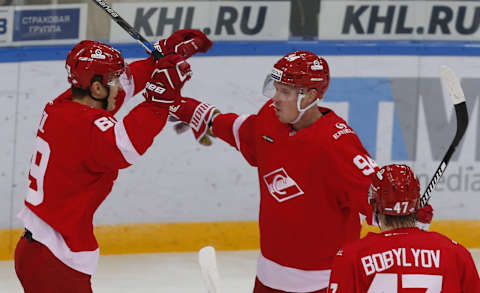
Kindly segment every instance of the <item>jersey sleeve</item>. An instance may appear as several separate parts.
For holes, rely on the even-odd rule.
[[[117,94],[115,108],[111,112],[114,116],[126,102],[136,95],[145,88],[146,84],[150,79],[153,71],[155,67],[155,62],[152,56],[148,58],[144,59],[133,62],[129,66],[130,71],[132,75],[133,82],[128,78],[126,74],[121,75],[119,79],[122,86],[122,90]]]
[[[146,84],[150,79],[153,71],[155,67],[155,62],[152,56],[151,57],[133,62],[129,65],[133,78],[134,84],[133,96],[137,94],[145,88]]]
[[[355,288],[354,273],[354,266],[352,262],[348,256],[343,254],[345,253],[341,249],[335,257],[332,267],[328,289],[328,293],[356,292],[357,292],[358,288]]]
[[[362,215],[366,217],[368,223],[372,225],[372,219],[373,211],[368,202],[368,190],[371,183],[371,176],[377,171],[378,166],[363,147],[357,137],[354,139],[346,140],[335,146],[329,153],[330,162],[333,169],[332,176],[335,176],[334,180],[338,181],[342,185],[341,191],[337,193],[337,201],[341,207],[346,207],[359,211]]]
[[[168,115],[168,109],[164,109],[149,103],[143,102],[131,110],[129,114],[125,116],[123,120],[117,121],[112,116],[102,116],[95,119],[91,127],[90,136],[90,147],[89,151],[90,155],[87,161],[87,167],[94,172],[99,172],[115,170],[127,167],[135,163],[138,158],[151,146],[155,137],[163,128],[166,123]]]
[[[467,293],[480,292],[480,280],[476,266],[471,255],[469,251],[459,244],[455,244],[457,245],[457,251],[458,255],[457,260],[458,271],[461,272],[461,276],[462,292]]]
[[[253,166],[257,165],[255,141],[255,134],[257,115],[239,115],[232,113],[220,114],[215,117],[212,126],[212,131],[215,135],[240,151],[249,164]]]

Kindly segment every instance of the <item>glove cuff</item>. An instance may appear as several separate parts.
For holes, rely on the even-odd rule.
[[[206,115],[213,115],[214,111],[210,109],[215,108],[215,107],[207,103],[200,103],[195,109],[192,116],[190,121],[189,124],[192,129],[198,132],[202,126],[203,122],[211,120],[210,117],[206,117]]]

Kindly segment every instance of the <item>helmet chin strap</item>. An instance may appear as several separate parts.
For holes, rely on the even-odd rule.
[[[102,107],[105,111],[107,109],[108,103],[108,98],[110,94],[110,88],[107,84],[105,87],[107,91],[107,95],[103,98],[97,98],[92,95],[91,91],[89,91],[89,95],[93,100],[97,101],[102,102]]]
[[[288,123],[290,124],[294,124],[300,121],[306,111],[316,105],[317,99],[314,100],[311,104],[307,106],[303,109],[301,109],[301,103],[304,98],[305,98],[305,93],[304,95],[303,89],[300,89],[300,93],[298,94],[297,105],[297,109],[299,112],[298,116],[292,121]]]

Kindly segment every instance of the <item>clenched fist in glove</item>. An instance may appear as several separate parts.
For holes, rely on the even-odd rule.
[[[202,52],[204,53],[208,51],[212,45],[212,43],[204,33],[199,30],[187,29],[184,29],[175,31],[168,39],[163,39],[154,44],[154,47],[164,55],[178,54],[186,58],[188,58],[198,52]]]
[[[433,209],[430,204],[427,205],[419,209],[417,213],[416,226],[421,229],[426,231],[428,230],[433,217]]]
[[[212,144],[208,135],[213,136],[213,135],[210,131],[211,124],[216,115],[220,113],[217,108],[209,104],[201,102],[192,98],[182,97],[179,102],[169,108],[170,110],[170,116],[177,120],[181,121],[188,125],[192,129],[195,139],[200,143],[207,146]],[[177,132],[182,132],[182,124],[180,124],[175,126]]]
[[[150,80],[146,85],[143,95],[146,101],[152,102],[162,107],[168,107],[174,103],[178,103],[181,97],[180,92],[187,80],[191,79],[192,72],[189,65],[182,56],[175,54],[166,56],[158,60],[156,64]]]

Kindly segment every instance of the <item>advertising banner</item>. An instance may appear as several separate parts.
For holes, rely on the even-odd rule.
[[[380,165],[396,162],[406,163],[413,167],[424,191],[453,139],[456,128],[456,118],[452,100],[447,91],[444,90],[439,77],[413,76],[409,77],[345,77],[333,78],[324,102],[330,105],[348,121],[374,159]],[[480,202],[480,128],[478,116],[480,103],[479,97],[480,85],[477,77],[461,77],[461,83],[466,95],[470,122],[465,136],[458,146],[445,173],[436,186],[432,201],[441,210],[436,213],[442,218],[478,218],[470,205],[478,206]]]
[[[213,40],[287,40],[289,35],[290,2],[282,1],[246,1],[242,2],[226,1],[192,2],[181,1],[179,2],[137,3],[114,3],[113,8],[118,13],[147,39],[154,42],[167,37],[173,32],[179,29],[188,28],[200,29]],[[133,42],[132,38],[120,27],[112,21],[110,36],[111,42]]]
[[[336,1],[322,0],[319,19],[319,39],[324,40],[439,40],[476,41],[480,40],[480,3],[476,1]]]
[[[75,5],[37,6],[20,6],[12,7],[3,14],[0,8],[0,46],[33,45],[56,44],[67,44],[74,43],[85,38],[86,34],[87,14],[87,4],[77,4]],[[1,34],[5,31],[4,35]]]
[[[9,7],[0,7],[0,46],[4,46],[6,44],[10,43],[11,39],[12,31],[12,14],[13,8]]]
[[[464,56],[327,56],[332,76],[328,91],[319,104],[332,109],[349,123],[373,159],[380,165],[398,162],[409,164],[419,177],[422,193],[455,135],[456,121],[452,99],[439,79],[439,67],[446,64],[457,73],[465,93],[469,115],[469,126],[432,196],[431,202],[435,210],[435,220],[480,220],[480,105],[478,74],[480,58]],[[236,149],[218,139],[208,148],[200,147],[189,133],[178,135],[170,126],[164,128],[152,146],[136,164],[121,172],[110,196],[94,219],[100,224],[215,221],[255,220],[258,216],[258,184],[272,185],[271,177],[258,179],[256,170],[248,164]],[[13,195],[0,199],[0,213],[14,201],[13,207],[4,211],[20,211],[29,181],[24,171],[29,169],[32,148],[42,109],[46,103],[68,87],[63,60],[15,63],[0,63],[0,69],[4,82],[0,90],[0,97],[4,97],[0,116],[5,122],[0,125],[0,138],[5,138],[0,150],[6,160],[0,166],[0,193]],[[189,59],[195,74],[182,90],[182,95],[196,98],[214,105],[224,113],[255,114],[267,100],[262,94],[262,86],[266,75],[281,56],[206,56]],[[138,103],[145,99],[139,95],[117,114],[117,118],[122,118]],[[305,191],[303,185],[291,185],[291,196]],[[332,133],[332,139],[340,142],[351,133]],[[0,229],[11,227],[0,218]],[[271,174],[283,174],[281,165]],[[285,197],[277,192],[273,195],[280,201]],[[291,156],[306,155],[298,152]]]

